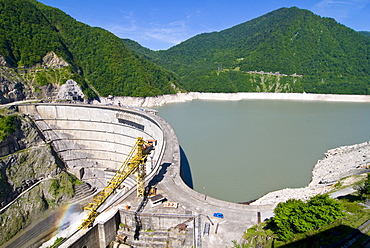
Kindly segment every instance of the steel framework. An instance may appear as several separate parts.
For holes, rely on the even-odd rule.
[[[145,178],[146,174],[145,165],[145,161],[150,152],[154,144],[144,141],[142,137],[138,137],[136,142],[126,159],[119,169],[108,183],[106,187],[96,195],[88,205],[84,209],[89,211],[87,218],[83,220],[83,223],[77,228],[81,229],[85,229],[91,226],[96,218],[99,214],[98,209],[105,201],[120,185],[128,176],[136,172],[137,180],[137,197],[144,197],[145,189]]]

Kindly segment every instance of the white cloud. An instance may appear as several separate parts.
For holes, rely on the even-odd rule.
[[[199,20],[208,15],[200,8],[195,9],[177,10],[167,15],[163,16],[164,11],[158,11],[155,9],[148,7],[149,12],[145,12],[136,10],[128,11],[117,6],[115,6],[116,11],[112,13],[112,17],[102,20],[106,23],[101,23],[97,25],[113,33],[118,37],[131,39],[138,42],[142,45],[151,49],[156,50],[168,49],[168,48],[178,44],[200,33],[213,31],[203,25]]]
[[[366,5],[370,3],[370,0],[322,0],[316,4],[313,9],[314,12],[322,16],[327,17],[332,17],[339,21],[343,21],[348,18],[355,13],[359,11],[365,7]]]
[[[149,24],[142,21],[138,19],[137,21],[132,13],[126,13],[122,16],[124,21],[116,22],[111,24],[103,25],[103,27],[113,33],[117,36],[121,38],[128,38],[136,41],[143,45],[145,43],[147,44],[151,42],[157,44],[164,44],[159,48],[150,48],[156,50],[161,49],[165,49],[171,46],[178,44],[183,41],[195,35],[189,27],[188,20],[188,16],[183,20],[178,20],[168,23],[162,23],[154,22]]]
[[[106,28],[110,31],[116,34],[127,33],[125,32],[131,33],[129,32],[134,32],[139,29],[139,28],[132,12],[126,12],[120,11],[123,13],[124,25],[123,25],[116,23],[107,25]]]
[[[185,39],[188,38],[189,34],[189,29],[187,25],[187,22],[183,20],[179,20],[181,21],[177,21],[166,24],[156,24],[152,23],[150,28],[145,31],[145,34],[149,37],[175,45],[179,43]]]

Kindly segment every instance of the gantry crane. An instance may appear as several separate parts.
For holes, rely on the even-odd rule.
[[[136,142],[126,159],[119,169],[108,183],[108,185],[92,199],[92,200],[84,209],[88,210],[90,211],[87,218],[83,220],[83,223],[77,228],[81,229],[85,229],[92,225],[95,219],[99,214],[97,210],[105,201],[120,185],[128,176],[136,172],[137,180],[137,197],[144,197],[145,187],[145,178],[146,174],[145,167],[145,161],[150,152],[153,148],[153,141],[144,141],[142,137],[138,137]]]

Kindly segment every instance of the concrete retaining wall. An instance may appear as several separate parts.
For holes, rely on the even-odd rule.
[[[109,243],[113,240],[115,240],[117,230],[118,230],[120,219],[119,213],[116,211],[108,217],[106,217],[104,221],[98,221],[93,227],[86,231],[84,230],[77,233],[77,235],[68,240],[59,247],[78,248],[82,247],[87,248],[95,248],[99,247],[103,248],[108,247]]]
[[[115,240],[116,236],[116,233],[119,226],[120,221],[120,217],[118,212],[117,212],[110,218],[108,218],[106,222],[98,222],[99,236],[99,247],[107,247],[111,241]],[[77,248],[79,246],[72,246]]]
[[[187,215],[165,214],[143,214],[139,213],[137,216],[141,224],[142,230],[167,230],[175,227],[179,224],[186,222],[193,221],[194,217],[193,215]],[[136,226],[136,215],[134,211],[129,211],[121,209],[119,210],[121,223],[123,223],[125,228],[131,231],[134,231]]]
[[[96,225],[90,229],[89,230],[86,234],[82,236],[78,239],[73,244],[65,243],[61,246],[63,247],[84,248],[90,248],[99,247],[99,229],[98,225]]]

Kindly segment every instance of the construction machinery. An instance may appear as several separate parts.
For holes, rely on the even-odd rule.
[[[145,189],[145,175],[146,177],[145,163],[146,159],[150,152],[153,148],[153,140],[148,141],[144,141],[142,137],[138,137],[136,142],[126,159],[119,169],[108,183],[106,187],[96,195],[88,205],[84,209],[89,211],[87,218],[83,220],[83,223],[77,228],[81,229],[85,229],[91,226],[96,218],[99,214],[98,209],[105,201],[120,185],[128,176],[136,172],[137,182],[137,197],[144,197]]]

